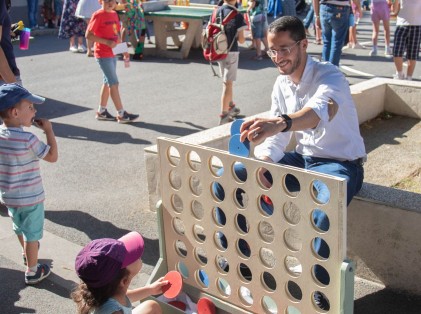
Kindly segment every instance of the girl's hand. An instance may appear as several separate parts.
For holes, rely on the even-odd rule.
[[[169,282],[168,280],[164,280],[164,277],[162,277],[158,279],[158,280],[153,283],[149,285],[149,288],[151,292],[151,295],[161,294],[162,292],[162,288],[168,284]]]

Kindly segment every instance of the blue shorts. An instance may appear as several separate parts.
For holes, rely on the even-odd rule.
[[[262,39],[264,38],[265,26],[265,15],[261,14],[259,14],[254,17],[251,18],[251,27],[252,35],[253,39]]]
[[[96,60],[100,67],[103,73],[103,83],[108,85],[109,86],[115,85],[119,83],[116,71],[117,60],[116,57],[111,57],[109,58],[97,58]]]
[[[29,242],[37,241],[41,239],[43,235],[44,219],[44,202],[31,206],[14,208],[12,207],[8,207],[8,215],[12,218],[13,224],[13,229],[16,235],[23,235],[24,241]]]

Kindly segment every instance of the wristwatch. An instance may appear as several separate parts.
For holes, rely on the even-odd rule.
[[[279,116],[284,119],[284,120],[286,124],[286,128],[281,131],[281,132],[285,132],[289,131],[292,125],[292,120],[288,115],[284,114],[283,114]]]

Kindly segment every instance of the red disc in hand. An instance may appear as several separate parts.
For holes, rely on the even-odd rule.
[[[214,314],[216,313],[216,309],[214,304],[210,299],[203,297],[201,298],[200,298],[197,304],[198,314]]]
[[[165,275],[164,280],[168,280],[168,284],[163,287],[162,290],[165,297],[169,299],[174,298],[181,292],[183,283],[182,281],[182,277],[180,273],[176,271],[170,271]]]

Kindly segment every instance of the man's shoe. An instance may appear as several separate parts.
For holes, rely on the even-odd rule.
[[[25,273],[25,282],[27,285],[31,285],[39,283],[50,275],[51,271],[49,266],[45,264],[38,264],[37,267],[37,271],[34,273]]]
[[[240,109],[237,107],[236,106],[233,102],[230,102],[229,104],[229,108],[228,113],[231,117],[235,117],[236,116],[240,113]]]
[[[117,119],[109,113],[107,109],[106,109],[101,113],[102,112],[97,112],[96,114],[96,118],[97,120],[108,121],[114,121]]]
[[[139,115],[137,114],[131,114],[126,111],[125,110],[123,116],[117,116],[117,119],[118,123],[128,123],[135,122],[139,117]]]

